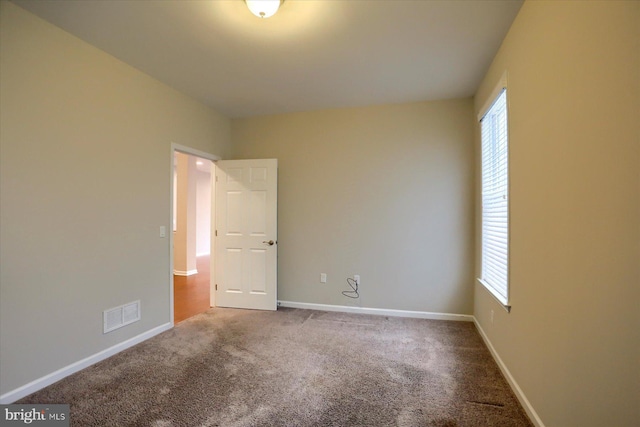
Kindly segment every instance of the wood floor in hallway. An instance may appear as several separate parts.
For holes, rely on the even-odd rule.
[[[210,309],[210,255],[197,256],[197,267],[198,273],[190,276],[182,276],[174,275],[174,323],[178,323],[188,318]]]

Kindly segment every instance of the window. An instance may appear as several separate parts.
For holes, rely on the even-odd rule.
[[[481,129],[481,204],[482,223],[481,232],[481,265],[480,282],[509,310],[509,226],[508,143],[507,96],[506,83],[498,87],[498,94],[480,119]]]

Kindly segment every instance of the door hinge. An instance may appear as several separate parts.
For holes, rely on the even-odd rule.
[[[215,235],[217,238],[218,234],[218,230],[215,230]]]
[[[216,174],[215,178],[215,182],[218,182],[218,177]]]
[[[218,288],[218,284],[215,284],[215,289],[217,292]]]

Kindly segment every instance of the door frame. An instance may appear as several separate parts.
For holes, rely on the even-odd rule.
[[[169,238],[169,311],[171,328],[175,325],[174,320],[174,278],[173,280],[174,264],[173,210],[174,188],[174,184],[175,152],[191,155],[212,161],[214,164],[214,168],[211,175],[213,181],[215,180],[215,162],[222,159],[220,156],[182,145],[172,142],[170,154],[170,187],[169,224],[167,231]],[[211,217],[212,222],[210,233],[210,255],[211,263],[215,262],[213,258],[215,247],[215,223],[213,220],[215,216],[215,212],[212,208]],[[215,273],[215,268],[210,268],[210,287],[213,288]]]

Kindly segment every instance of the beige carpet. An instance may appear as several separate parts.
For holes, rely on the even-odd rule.
[[[179,324],[175,328],[67,378],[24,399],[20,403],[70,403],[72,426],[151,426],[155,427],[200,426],[356,426],[443,427],[466,426],[532,426],[489,353],[472,323],[398,318],[291,309],[268,312],[226,309],[211,310]]]

